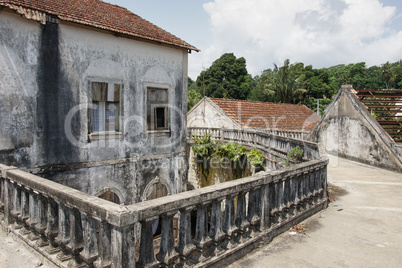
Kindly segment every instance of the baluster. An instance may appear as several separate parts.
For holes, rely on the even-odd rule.
[[[303,193],[304,177],[304,173],[301,173],[299,177],[298,178],[298,200],[299,198],[298,207],[298,212],[304,211],[303,210]]]
[[[15,222],[15,221],[12,214],[13,206],[13,190],[14,184],[9,181],[10,180],[5,180],[4,183],[4,214],[5,226],[7,227]]]
[[[11,181],[10,184],[12,191],[12,200],[13,208],[11,211],[11,215],[15,218],[16,222],[15,221],[14,229],[22,228],[19,222],[18,217],[21,213],[21,192],[20,188],[16,183]]]
[[[327,167],[326,165],[321,167],[320,178],[321,178],[320,189],[321,193],[320,196],[321,199],[327,199]]]
[[[255,232],[260,222],[260,217],[258,212],[261,210],[261,203],[260,205],[261,199],[260,195],[261,193],[261,187],[259,186],[260,187],[255,187],[251,189],[249,193],[248,212],[248,220],[250,224],[252,231]]]
[[[301,197],[302,199],[301,192],[301,182],[304,174],[300,173],[296,175],[294,185],[295,183],[295,195],[296,193],[295,200],[295,216],[300,211],[301,203]]]
[[[29,189],[22,187],[21,188],[21,213],[19,216],[20,221],[23,223],[23,227],[20,232],[21,234],[26,235],[30,233],[29,228],[29,203],[29,192],[28,194]]]
[[[281,215],[283,207],[283,181],[281,180],[275,182],[275,187],[276,189],[275,194],[275,198],[274,217],[274,222],[275,224],[279,224],[281,221]]]
[[[34,229],[39,220],[38,221],[39,216],[38,205],[38,193],[34,191],[30,191],[26,193],[29,195],[28,196],[29,208],[28,218],[27,223],[31,229]]]
[[[98,241],[99,255],[98,259],[94,262],[94,267],[99,268],[110,267],[112,262],[111,261],[111,228],[109,224],[105,221],[99,220],[98,224],[99,226],[99,237]]]
[[[207,254],[208,250],[212,244],[212,240],[208,235],[208,217],[207,210],[208,206],[212,203],[209,201],[197,205],[196,231],[193,243],[196,245],[197,249],[197,253],[194,257],[194,259],[197,263],[202,258],[210,254]]]
[[[222,214],[221,205],[223,201],[226,198],[222,197],[219,198],[212,201],[211,222],[210,230],[209,235],[213,242],[213,244],[217,250],[221,250],[220,245],[220,243],[224,240],[225,236],[225,233],[223,232],[222,225]]]
[[[35,228],[36,232],[40,234],[40,239],[37,243],[37,246],[42,247],[49,245],[46,238],[45,233],[47,226],[47,212],[48,212],[47,208],[48,204],[47,199],[44,195],[40,194],[38,197],[38,222],[35,226]]]
[[[314,204],[315,180],[316,172],[314,170],[310,170],[309,177],[309,182],[308,187],[309,185],[308,192],[308,202],[310,206],[314,206]]]
[[[306,170],[303,174],[302,179],[302,185],[301,183],[302,189],[302,199],[301,197],[302,203],[301,201],[303,210],[307,209],[308,205],[307,204],[308,186],[308,173]]]
[[[98,257],[99,253],[98,251],[97,230],[97,223],[95,219],[83,211],[79,211],[81,219],[81,231],[83,235],[81,242],[82,250],[79,254],[80,258],[87,264],[91,266]]]
[[[141,237],[139,257],[139,261],[137,262],[137,266],[140,267],[159,267],[159,265],[157,261],[156,262],[154,257],[153,236],[152,224],[160,217],[152,217],[154,218],[149,218],[140,222],[141,224]]]
[[[55,200],[58,206],[58,234],[56,238],[55,237],[55,241],[58,245],[63,247],[68,244],[69,240],[69,234],[70,236],[69,229],[69,220],[68,209],[62,204],[59,201]]]
[[[225,210],[224,220],[223,231],[225,232],[226,238],[228,243],[231,242],[233,246],[234,244],[234,239],[238,231],[238,229],[235,223],[234,198],[235,198],[237,194],[231,194],[226,197],[226,201]],[[229,246],[228,244],[227,247]]]
[[[292,176],[288,179],[290,180],[289,199],[289,216],[290,218],[294,216],[295,216],[295,209],[297,205],[297,176]]]
[[[259,230],[262,231],[267,231],[269,228],[269,220],[270,216],[269,207],[270,206],[269,199],[269,185],[263,185],[261,188],[259,198],[258,196],[256,197],[260,199],[259,203],[261,207],[258,207],[258,215],[260,218]]]
[[[74,208],[69,208],[70,212],[69,214],[70,228],[70,240],[68,244],[66,246],[66,250],[67,248],[68,252],[74,255],[78,255],[81,250],[83,249],[83,232],[80,211]]]
[[[290,218],[289,212],[290,208],[290,178],[288,177],[284,179],[283,201],[283,212],[282,219],[285,220],[289,218]]]
[[[13,182],[11,182],[10,187],[11,185],[12,190],[13,208],[11,212],[11,214],[14,218],[15,219],[15,223],[13,227],[15,229],[21,229],[22,227],[22,225],[20,221],[20,216],[22,212],[21,209],[22,208],[21,203],[21,189],[19,185]]]
[[[191,212],[195,207],[193,206],[189,206],[191,207],[187,207],[180,210],[180,221],[179,238],[178,245],[176,250],[180,255],[180,266],[185,266],[183,265],[188,264],[188,262],[192,254],[195,250],[196,249],[195,245],[192,244],[191,235]]]
[[[162,214],[161,217],[162,220],[161,233],[160,251],[156,257],[161,263],[162,267],[172,267],[172,266],[178,258],[179,254],[175,250],[174,246],[175,242],[173,231],[173,218],[177,211],[173,211],[175,212],[170,212]]]
[[[69,253],[66,246],[70,242],[72,234],[70,232],[70,225],[75,223],[70,223],[70,214],[71,212],[69,207],[57,201],[55,202],[58,202],[58,235],[55,239],[55,241],[60,247],[61,251],[57,256],[58,259],[63,262],[67,261],[71,259],[72,259],[72,255]]]
[[[226,197],[221,197],[212,201],[211,218],[211,225],[209,231],[209,236],[212,240],[213,246],[214,248],[212,253],[211,251],[211,256],[214,255],[218,255],[222,253],[224,249],[221,246],[222,241],[225,239],[225,233],[223,232],[222,225],[222,203],[225,198]]]
[[[247,230],[247,229],[250,225],[251,224],[247,221],[246,208],[246,192],[242,191],[238,194],[237,203],[237,207],[236,218],[235,223],[239,230],[240,234],[244,234]]]
[[[27,221],[27,223],[30,228],[31,232],[28,237],[31,241],[37,240],[40,238],[35,228],[39,221],[39,212],[38,199],[38,195],[39,193],[34,191],[30,191],[29,194],[29,218]]]
[[[269,224],[269,228],[272,228],[275,224],[275,216],[277,212],[276,205],[276,194],[277,194],[276,190],[276,186],[274,182],[273,182],[269,184],[268,189],[269,208],[269,218],[270,216]]]
[[[313,199],[314,203],[317,203],[319,201],[320,187],[320,175],[321,171],[319,167],[315,169],[313,174],[314,180],[314,188]]]
[[[5,194],[4,191],[5,193],[4,187],[5,189],[5,180],[0,174],[0,210],[4,211]]]
[[[135,246],[134,225],[130,226],[122,227],[111,226],[111,244],[112,264],[112,268],[117,268],[136,267],[135,259],[136,261],[135,252]],[[151,244],[152,242],[152,235],[151,237]],[[151,253],[153,256],[153,251]],[[152,229],[152,223],[151,226]]]
[[[49,240],[50,244],[50,248],[46,249],[49,254],[53,254],[59,252],[60,250],[55,240],[58,234],[59,228],[58,229],[59,224],[58,205],[53,199],[48,199],[47,212],[47,225],[45,233],[45,235]]]

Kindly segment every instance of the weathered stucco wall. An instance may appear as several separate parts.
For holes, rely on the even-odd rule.
[[[218,128],[233,129],[237,129],[241,128],[239,124],[227,116],[219,109],[212,103],[205,98],[201,102],[190,111],[187,116],[188,127],[197,127]]]
[[[42,175],[78,189],[87,191],[93,194],[108,186],[115,188],[124,196],[125,203],[141,200],[141,192],[149,181],[158,176],[168,182],[172,192],[182,191],[186,174],[186,166],[171,164],[185,160],[186,130],[187,63],[188,57],[187,51],[114,36],[110,33],[62,22],[56,23],[49,21],[44,25],[25,19],[5,9],[0,12],[0,91],[0,162],[8,165],[12,165],[38,172]],[[108,138],[89,142],[88,133],[88,109],[92,102],[90,95],[90,81],[98,80],[107,81],[116,81],[122,85],[120,101],[121,111],[119,120],[121,127],[121,136]],[[152,133],[147,130],[147,87],[168,88],[169,121],[169,131]],[[152,161],[157,166],[152,173],[142,169],[143,161]]]
[[[401,156],[394,141],[393,141],[356,97],[350,92],[351,86],[344,86],[336,96],[309,138],[309,140],[323,143],[328,153],[365,163],[398,171],[402,170]]]

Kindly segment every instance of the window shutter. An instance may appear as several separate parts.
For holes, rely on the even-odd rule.
[[[95,102],[105,102],[107,98],[107,89],[108,85],[107,83],[93,82],[92,83],[92,101]]]

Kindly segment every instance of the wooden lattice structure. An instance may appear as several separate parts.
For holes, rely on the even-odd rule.
[[[402,143],[402,90],[356,90],[356,94],[359,99],[367,108],[378,122],[390,136],[392,138],[397,142]]]

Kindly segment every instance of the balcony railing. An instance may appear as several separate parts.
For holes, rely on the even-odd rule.
[[[310,155],[318,158],[279,170],[268,172],[261,172],[256,175],[195,190],[130,205],[118,205],[11,167],[0,165],[0,205],[4,218],[2,222],[5,227],[59,266],[66,267],[183,267],[191,266],[202,267],[230,262],[253,249],[260,243],[267,243],[279,234],[325,207],[327,203],[327,159],[318,157],[316,145],[307,144],[313,149]],[[258,134],[243,133],[230,138],[251,142],[261,146],[276,143],[273,148],[286,150],[292,146],[292,141],[274,141]],[[158,221],[161,226],[160,240],[154,239],[153,225]],[[223,131],[215,138],[228,139],[228,135],[236,135]],[[175,237],[173,224],[175,217],[179,222],[179,229]]]

